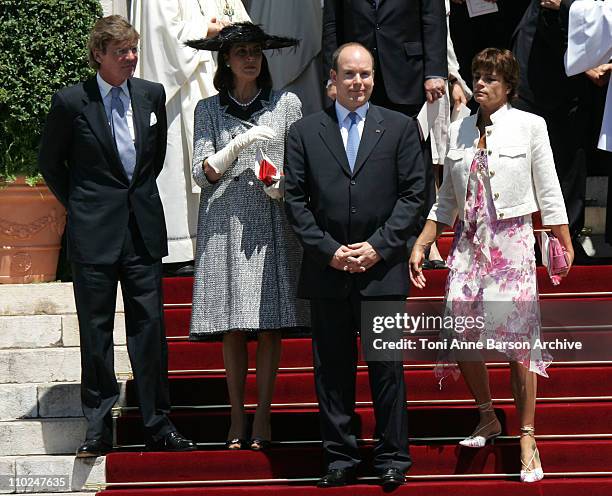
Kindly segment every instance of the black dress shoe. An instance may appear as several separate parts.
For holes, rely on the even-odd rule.
[[[112,450],[112,445],[103,441],[99,439],[92,440],[87,440],[77,449],[76,453],[76,457],[81,458],[102,456],[106,454]]]
[[[169,263],[163,264],[163,275],[166,277],[184,277],[193,276],[194,272],[194,264],[192,260],[187,262],[183,262]]]
[[[422,269],[427,270],[435,269],[434,268],[433,263],[429,259],[425,259],[422,264]]]
[[[432,266],[433,269],[445,269],[448,267],[447,266],[444,260],[430,260],[430,262]]]
[[[383,488],[390,489],[404,484],[406,480],[404,475],[399,469],[393,468],[389,468],[383,472],[380,476],[381,481]]]
[[[157,441],[151,441],[146,444],[146,449],[149,451],[192,451],[197,449],[196,444],[192,441],[185,438],[182,435],[175,431],[167,434],[164,437]]]
[[[330,469],[327,474],[320,479],[317,483],[317,487],[323,488],[344,486],[355,482],[355,474],[354,470],[350,469]]]

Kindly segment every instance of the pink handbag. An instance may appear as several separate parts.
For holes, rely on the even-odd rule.
[[[543,265],[547,268],[547,271],[553,285],[559,285],[561,281],[559,274],[564,272],[568,267],[567,260],[565,256],[565,251],[560,242],[552,233],[546,232],[540,232],[539,243],[541,249]]]

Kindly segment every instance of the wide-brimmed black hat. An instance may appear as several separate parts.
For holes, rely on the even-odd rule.
[[[232,45],[239,43],[260,43],[263,49],[277,49],[295,46],[299,44],[299,40],[294,38],[266,34],[261,27],[250,22],[241,22],[229,25],[225,27],[214,37],[187,41],[185,45],[195,49],[202,50],[216,51],[227,50]]]

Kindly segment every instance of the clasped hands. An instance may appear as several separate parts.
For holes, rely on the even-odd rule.
[[[334,269],[351,273],[361,273],[365,272],[381,260],[380,256],[372,246],[367,242],[360,242],[339,247],[333,256],[329,264]]]

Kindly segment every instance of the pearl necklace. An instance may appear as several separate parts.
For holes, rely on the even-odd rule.
[[[243,108],[247,108],[248,107],[258,98],[262,91],[261,87],[253,98],[249,101],[245,103],[243,103],[239,101],[232,95],[230,91],[228,91],[228,95],[233,102],[234,102],[238,105]]]

